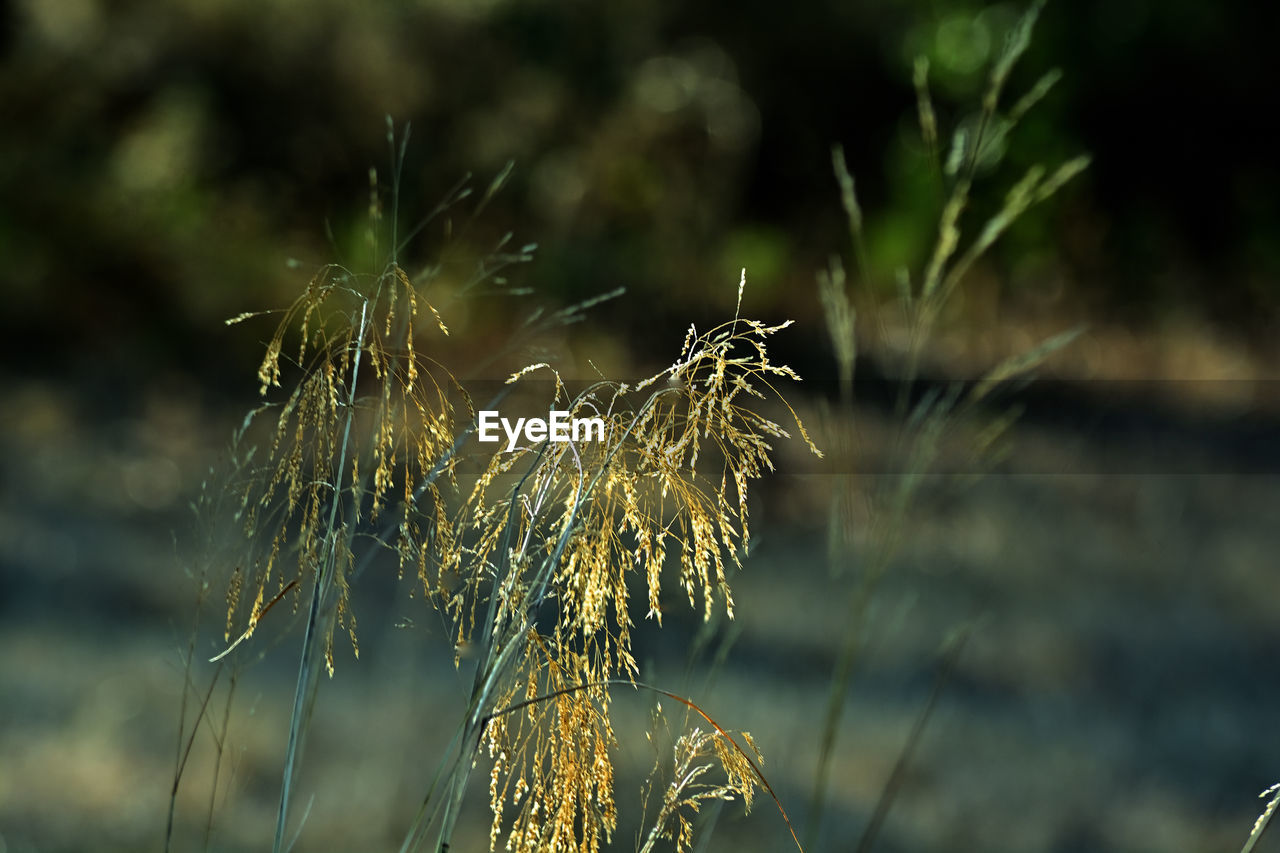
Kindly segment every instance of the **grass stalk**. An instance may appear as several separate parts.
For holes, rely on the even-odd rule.
[[[1261,793],[1261,798],[1272,797],[1255,823],[1250,834],[1242,848],[1240,853],[1252,853],[1255,847],[1267,830],[1274,815],[1280,805],[1280,784],[1276,784]]]
[[[917,117],[930,164],[943,190],[934,243],[913,289],[910,274],[899,274],[899,306],[907,319],[908,340],[894,415],[901,425],[888,456],[897,473],[889,490],[878,494],[867,570],[859,576],[850,595],[844,632],[833,668],[822,724],[805,836],[807,845],[816,844],[822,821],[832,760],[860,649],[870,604],[898,549],[912,504],[927,474],[934,470],[943,438],[980,413],[980,405],[994,388],[1034,368],[1076,336],[1079,330],[1058,335],[1025,354],[1004,360],[966,392],[962,384],[916,391],[925,352],[946,307],[973,266],[1021,215],[1050,197],[1088,165],[1087,156],[1067,161],[1051,173],[1037,165],[1010,189],[1000,210],[966,244],[962,228],[979,175],[999,164],[1006,139],[1021,117],[1050,90],[1059,75],[1049,72],[1003,117],[999,111],[1001,97],[1014,65],[1026,51],[1045,0],[1033,0],[1009,34],[991,70],[977,115],[956,125],[945,163],[939,150],[937,114],[928,87],[928,60],[917,60],[913,72]],[[837,439],[842,447],[856,445],[852,412],[852,367],[856,359],[852,298],[843,291],[844,279],[838,260],[819,276],[819,293],[840,372],[841,400],[845,403],[847,436]],[[852,237],[852,250],[860,265],[867,254],[862,238],[862,212],[854,197],[853,180],[842,156],[833,156],[833,167]],[[971,450],[979,457],[994,435],[1007,429],[1013,418],[1005,416],[989,427]],[[832,549],[833,563],[851,558],[853,542],[845,542],[845,549]],[[835,544],[838,531],[830,530],[828,539]]]
[[[337,569],[337,538],[339,534],[337,520],[343,493],[339,485],[345,480],[346,463],[355,411],[355,397],[358,384],[365,339],[368,332],[368,301],[362,303],[346,408],[346,412],[328,523],[328,546],[325,550],[325,559],[317,568],[312,588],[289,728],[272,853],[282,852],[294,776],[302,748],[307,710],[310,706],[316,667],[317,629],[322,605],[329,597]]]
[[[930,693],[916,718],[877,801],[876,805],[855,849],[855,853],[870,853],[902,783],[904,776],[939,699],[953,673],[969,634],[969,629],[965,628],[949,641],[941,659]]]

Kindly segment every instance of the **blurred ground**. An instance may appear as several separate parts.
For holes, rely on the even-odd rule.
[[[859,496],[874,488],[893,435],[886,381],[906,339],[893,307],[896,266],[919,268],[934,238],[938,199],[918,141],[911,60],[925,55],[944,135],[973,110],[989,64],[1023,4],[939,0],[880,3],[644,2],[174,0],[16,0],[0,10],[0,851],[160,850],[174,765],[195,566],[219,555],[187,509],[244,413],[269,320],[224,326],[225,317],[288,303],[323,261],[378,268],[367,238],[372,206],[380,241],[427,213],[469,171],[477,194],[424,228],[402,255],[412,274],[440,263],[431,291],[454,331],[445,360],[486,381],[506,374],[486,361],[536,303],[551,310],[623,286],[628,294],[594,309],[589,322],[525,343],[513,358],[561,364],[567,376],[634,375],[668,364],[690,321],[703,330],[731,315],[740,268],[749,268],[743,315],[797,320],[772,353],[807,378],[795,401],[815,425],[837,391],[813,276],[850,242],[829,162],[832,143],[844,144],[865,211],[871,276],[856,281],[863,464],[816,466],[789,449],[757,500],[758,551],[736,583],[737,628],[722,666],[685,665],[698,626],[675,607],[662,633],[643,632],[641,655],[650,679],[687,692],[729,725],[755,733],[770,777],[798,826],[803,826],[827,686],[860,562],[832,576],[825,526],[831,496],[851,474]],[[1277,547],[1280,536],[1280,241],[1280,178],[1265,117],[1278,6],[1163,0],[1051,1],[1011,85],[1019,93],[1056,65],[1064,78],[1010,139],[1005,169],[985,176],[970,212],[987,214],[1029,165],[1092,153],[1092,168],[1020,222],[970,274],[925,354],[926,377],[964,380],[1066,328],[1088,328],[1017,401],[1027,406],[1012,454],[975,485],[929,482],[911,518],[911,534],[877,593],[832,768],[831,802],[819,850],[847,850],[862,828],[933,679],[940,643],[961,623],[976,627],[930,722],[876,850],[1183,851],[1239,848],[1261,805],[1255,794],[1280,778],[1280,747],[1269,733],[1280,705]],[[396,849],[456,717],[458,675],[438,620],[374,573],[361,601],[362,655],[325,686],[305,776],[315,796],[299,851]],[[270,834],[293,675],[288,636],[237,683],[228,772],[217,779],[215,851],[260,850]],[[511,268],[505,289],[538,295],[451,299],[507,231],[539,246],[533,263]],[[178,799],[177,850],[203,849],[213,737],[200,737]],[[790,838],[766,801],[747,817],[726,808],[709,849],[783,850]],[[647,765],[648,698],[619,699],[620,801],[629,805]],[[414,124],[396,204],[384,120]],[[481,848],[487,836],[482,777],[458,849]],[[474,219],[474,203],[510,159],[511,179]]]
[[[1280,542],[1280,480],[1273,462],[1259,474],[1240,470],[1213,436],[1185,426],[1182,438],[1203,436],[1196,453],[1181,444],[1172,458],[1148,435],[1068,430],[1027,420],[1015,454],[976,486],[928,489],[912,518],[912,533],[875,600],[833,767],[829,817],[819,850],[845,850],[860,830],[931,684],[940,644],[959,624],[980,620],[912,763],[877,850],[1197,851],[1241,844],[1260,805],[1255,795],[1276,779],[1280,753],[1268,732],[1280,703],[1276,649],[1280,603],[1273,557]],[[0,433],[4,489],[0,511],[0,834],[6,851],[158,850],[173,771],[186,634],[194,593],[184,569],[194,528],[184,511],[235,419],[189,391],[160,390],[109,416],[73,388],[18,382],[5,393]],[[802,825],[835,647],[846,622],[851,576],[831,577],[826,564],[825,504],[840,472],[784,473],[763,492],[756,554],[735,582],[739,628],[722,667],[685,669],[697,621],[675,606],[662,632],[643,631],[638,652],[649,679],[687,692],[727,725],[752,731],[765,754],[768,776],[797,823]],[[460,683],[438,621],[373,576],[361,606],[362,658],[340,657],[338,677],[324,686],[301,801],[315,797],[299,850],[388,849],[411,813],[455,719]],[[234,770],[220,781],[213,850],[258,850],[270,832],[292,684],[289,640],[243,674],[230,739]],[[624,850],[629,806],[651,759],[643,740],[650,698],[618,696]],[[723,814],[712,849],[782,850],[790,843],[778,814],[763,800],[747,819],[731,806]],[[208,741],[202,736],[179,801],[178,849],[198,849],[208,797]],[[487,837],[481,772],[469,832],[459,849],[475,849]],[[869,442],[884,428],[884,416],[871,407],[860,414]]]

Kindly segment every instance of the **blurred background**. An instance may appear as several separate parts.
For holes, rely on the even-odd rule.
[[[431,221],[401,253],[411,270],[439,261],[458,281],[510,231],[514,247],[537,242],[534,261],[506,270],[507,286],[440,306],[454,334],[449,362],[463,378],[494,379],[504,370],[466,371],[537,306],[562,307],[622,286],[626,293],[521,355],[554,361],[570,376],[638,377],[670,364],[691,321],[703,330],[733,315],[740,268],[748,268],[743,315],[798,324],[778,337],[776,354],[806,377],[788,396],[819,424],[837,390],[814,274],[851,247],[831,166],[831,145],[842,144],[863,204],[871,277],[855,282],[866,448],[893,429],[881,380],[896,348],[894,269],[918,269],[936,234],[935,188],[921,166],[911,60],[927,55],[943,134],[972,111],[1019,4],[910,0],[889,3],[458,0],[372,2],[18,0],[0,3],[0,752],[0,851],[159,850],[171,783],[191,585],[192,500],[257,392],[256,368],[270,319],[226,326],[229,316],[288,305],[322,262],[376,269],[367,240],[372,168],[386,227],[395,164],[385,118],[412,130],[399,183],[399,222],[416,223],[470,174],[478,195],[513,160],[510,180],[476,217],[472,200]],[[928,490],[912,514],[911,534],[877,592],[833,759],[820,850],[851,850],[930,691],[940,643],[958,625],[980,620],[913,756],[876,850],[1230,850],[1247,836],[1263,787],[1280,780],[1277,547],[1280,543],[1279,342],[1280,181],[1268,119],[1280,6],[1141,0],[1050,2],[1010,86],[1019,93],[1054,66],[1065,76],[1011,138],[1005,164],[976,195],[975,211],[992,211],[1027,166],[1092,153],[1093,165],[1050,202],[1032,210],[970,275],[924,357],[930,377],[966,380],[1048,336],[1082,324],[1088,331],[1041,370],[1011,452],[981,483]],[[824,705],[858,570],[827,565],[830,496],[854,469],[822,469],[790,447],[760,498],[760,548],[737,583],[738,625],[713,681],[689,679],[684,661],[698,629],[691,615],[650,647],[651,664],[758,738],[772,780],[798,826],[806,821]],[[341,668],[313,753],[324,785],[299,849],[384,849],[413,812],[418,778],[446,739],[429,721],[455,691],[451,649],[425,616],[412,621],[395,598],[372,606],[401,628],[369,642],[374,663]],[[221,792],[212,849],[260,849],[268,834],[291,685],[285,664],[249,673],[237,773]],[[790,836],[764,802],[747,817],[727,807],[709,849],[785,849]],[[178,823],[197,850],[208,793],[192,791]]]

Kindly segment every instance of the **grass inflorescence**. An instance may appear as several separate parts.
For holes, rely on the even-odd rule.
[[[296,786],[322,673],[334,677],[336,639],[344,635],[358,658],[360,634],[353,605],[360,576],[385,552],[447,625],[472,670],[466,703],[449,750],[405,831],[401,850],[446,850],[452,842],[472,768],[483,758],[490,766],[491,849],[597,851],[617,828],[611,690],[624,685],[679,699],[711,726],[675,738],[672,761],[688,777],[689,762],[711,756],[725,780],[708,784],[706,763],[663,798],[647,843],[673,834],[683,850],[691,832],[683,812],[708,799],[750,798],[758,783],[768,790],[749,734],[734,737],[690,700],[640,682],[630,634],[637,618],[663,619],[663,589],[674,584],[705,620],[718,611],[733,616],[731,578],[749,543],[748,485],[772,469],[773,444],[795,431],[812,452],[821,456],[794,410],[787,428],[752,408],[764,398],[782,399],[776,384],[800,379],[790,368],[769,360],[768,340],[790,323],[768,324],[738,316],[703,333],[691,327],[673,364],[633,384],[602,379],[573,394],[551,364],[532,363],[512,373],[490,408],[535,374],[550,374],[548,408],[604,421],[603,440],[525,443],[511,450],[474,442],[478,410],[463,380],[432,356],[449,332],[447,307],[431,303],[439,264],[414,277],[399,262],[403,242],[393,230],[389,255],[375,274],[359,274],[338,263],[323,265],[279,318],[256,375],[264,403],[250,412],[236,438],[232,510],[243,545],[226,585],[222,637],[210,686],[284,636],[268,617],[290,607],[303,625],[272,850],[288,850],[306,818],[295,815]],[[218,767],[229,712],[216,719],[207,698],[183,724],[178,750],[188,752],[200,726],[220,726]],[[575,321],[589,304],[535,317],[526,326]],[[468,287],[488,279],[512,256],[482,260]],[[382,208],[372,201],[371,246]],[[173,788],[176,796],[186,763],[180,759]],[[248,438],[254,425],[265,432],[258,444]],[[527,245],[513,260],[528,260],[535,248]],[[439,212],[467,197],[459,190]]]

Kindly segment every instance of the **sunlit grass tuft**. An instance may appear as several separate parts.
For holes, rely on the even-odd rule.
[[[208,700],[220,676],[233,680],[292,620],[268,618],[290,606],[304,626],[283,766],[273,851],[288,850],[307,817],[294,809],[302,755],[323,671],[335,677],[335,637],[345,635],[356,658],[360,647],[354,605],[360,575],[387,551],[452,633],[455,666],[472,668],[464,715],[414,818],[405,829],[402,850],[446,850],[452,841],[471,772],[480,760],[490,761],[491,849],[595,851],[617,828],[611,690],[625,685],[680,700],[712,726],[676,737],[672,761],[685,780],[656,810],[650,840],[673,834],[683,850],[692,832],[683,814],[707,799],[750,798],[757,784],[767,786],[750,736],[740,736],[753,756],[693,702],[640,682],[630,634],[637,618],[663,619],[663,590],[674,585],[703,618],[735,612],[730,580],[750,542],[748,487],[773,468],[774,444],[795,432],[813,454],[821,455],[794,410],[786,427],[756,412],[757,402],[782,398],[778,384],[800,380],[792,369],[769,359],[768,343],[791,323],[768,324],[739,316],[701,333],[691,326],[672,365],[637,384],[602,379],[572,394],[553,366],[536,362],[516,371],[486,408],[492,409],[536,374],[551,373],[546,408],[603,421],[603,439],[516,445],[473,444],[478,411],[464,382],[432,356],[448,333],[448,311],[428,298],[438,265],[412,277],[398,261],[403,244],[393,225],[391,250],[379,273],[361,274],[339,264],[323,265],[279,318],[256,375],[264,403],[246,416],[233,459],[234,516],[244,546],[225,586],[224,630],[213,679],[179,738],[179,755],[187,753],[202,725],[216,729],[221,765],[230,711],[215,714]],[[590,303],[531,319],[526,327],[577,320]],[[381,205],[371,200],[370,245],[376,247]],[[471,284],[490,278],[500,261],[484,261]],[[701,778],[715,765],[725,778],[717,784]],[[266,429],[260,445],[249,440],[255,426]],[[186,764],[178,759],[175,796]],[[739,307],[746,282],[745,269],[738,282]],[[467,197],[458,190],[444,211]]]

